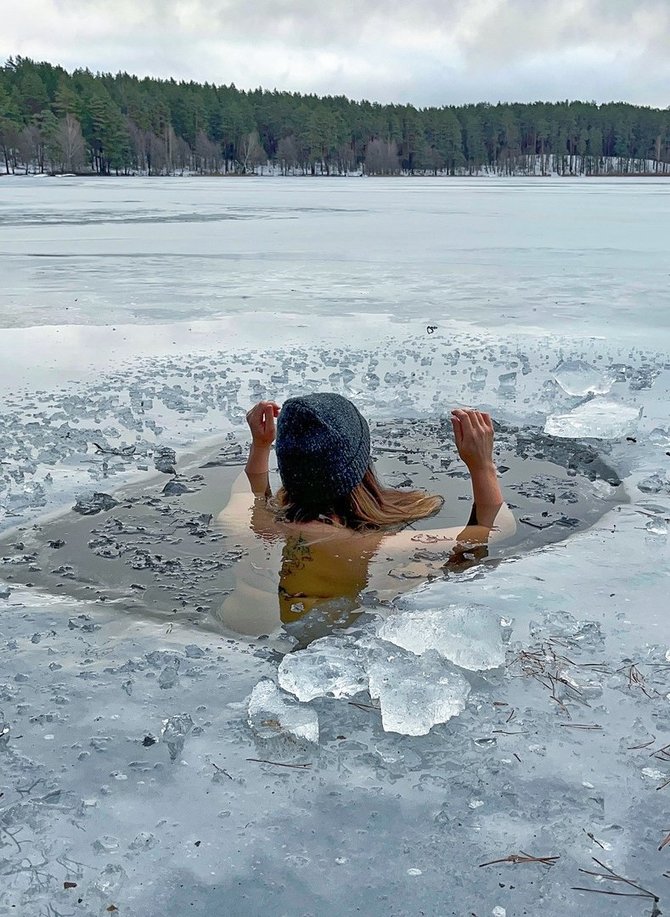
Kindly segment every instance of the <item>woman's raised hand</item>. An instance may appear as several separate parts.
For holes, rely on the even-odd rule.
[[[272,401],[261,401],[249,410],[245,416],[251,431],[253,444],[257,446],[261,446],[269,448],[275,439],[276,433],[276,427],[275,420],[280,411],[279,405]]]
[[[454,431],[456,446],[460,456],[470,471],[491,467],[493,463],[493,450],[494,430],[491,418],[488,413],[470,409],[454,409],[452,413],[452,426]]]

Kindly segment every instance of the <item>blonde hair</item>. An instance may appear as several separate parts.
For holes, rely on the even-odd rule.
[[[325,521],[359,530],[398,527],[436,514],[444,503],[442,496],[428,494],[418,490],[406,491],[385,487],[379,481],[371,463],[365,473],[363,480],[347,495],[334,499],[325,498],[317,504],[304,505],[293,499],[285,487],[280,488],[274,501],[279,519],[286,522],[305,523],[315,521]]]

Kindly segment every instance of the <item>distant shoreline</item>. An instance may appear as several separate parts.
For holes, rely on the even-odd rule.
[[[391,179],[395,181],[425,179],[460,180],[464,179],[497,181],[508,179],[527,179],[531,181],[546,179],[574,180],[635,179],[670,179],[670,172],[617,172],[583,173],[563,174],[556,172],[548,174],[533,174],[521,172],[501,173],[463,173],[453,174],[407,173],[387,175],[356,173],[324,175],[296,174],[284,175],[278,172],[234,173],[186,173],[150,174],[137,172],[113,174],[92,172],[50,173],[19,172],[11,173],[0,171],[0,179],[42,179],[91,178],[102,181],[117,178],[134,179],[138,178],[159,179],[200,179],[205,178],[226,180],[265,179],[296,179],[314,181],[333,179],[341,180],[362,178],[373,181],[383,179]]]

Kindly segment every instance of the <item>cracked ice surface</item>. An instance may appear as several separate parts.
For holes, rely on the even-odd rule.
[[[97,915],[112,905],[132,913],[342,912],[333,883],[347,883],[351,907],[386,914],[391,895],[398,913],[450,913],[457,889],[474,913],[505,905],[509,913],[540,908],[553,917],[575,908],[575,902],[595,915],[611,915],[609,900],[572,892],[596,855],[655,890],[666,867],[659,847],[666,826],[657,800],[668,762],[652,755],[669,741],[666,614],[668,564],[665,435],[668,378],[663,357],[625,344],[615,346],[488,336],[444,327],[427,339],[423,330],[397,330],[374,343],[258,351],[251,346],[228,365],[225,350],[139,359],[128,369],[79,382],[76,401],[71,387],[45,389],[29,398],[9,396],[3,411],[2,479],[7,494],[39,484],[45,497],[109,491],[132,469],[134,474],[213,432],[228,437],[230,461],[240,461],[242,411],[252,398],[324,386],[347,394],[375,417],[431,417],[452,403],[477,400],[509,424],[525,424],[519,440],[531,452],[548,413],[571,411],[576,401],[556,385],[550,375],[562,353],[610,367],[616,376],[611,393],[643,416],[637,420],[635,442],[616,440],[607,445],[607,459],[626,480],[633,502],[610,515],[594,531],[485,571],[475,569],[428,584],[403,598],[394,609],[368,607],[357,632],[326,637],[328,678],[316,661],[322,640],[291,654],[279,666],[275,651],[262,644],[216,635],[197,623],[172,627],[124,614],[123,604],[58,601],[9,584],[0,588],[0,915],[49,907],[67,915],[77,892],[82,915]],[[466,649],[475,668],[499,657],[499,620],[512,621],[504,667],[470,671],[433,654],[454,652],[478,618],[442,647],[439,628],[421,630],[407,650],[378,639],[378,626],[393,627],[410,643],[401,615],[423,615],[425,625],[446,609],[474,604],[491,610],[493,627]],[[319,743],[292,738],[280,711],[260,709],[261,736],[248,722],[248,699],[260,681],[292,677],[305,699],[302,721],[319,722]],[[510,883],[506,868],[476,865],[518,851],[561,856],[555,867],[519,867]],[[13,507],[4,524],[29,523],[43,507]],[[398,855],[388,864],[388,836],[394,835]],[[514,384],[500,381],[518,363]],[[542,492],[542,482],[526,481],[526,489]],[[308,889],[302,877],[316,863]]]
[[[422,261],[426,214],[417,215],[421,195],[435,208],[468,202],[462,185],[451,184],[443,198],[413,182],[409,200],[390,185],[375,202],[391,220],[371,211],[369,192],[338,181],[327,219],[355,229],[356,251],[403,218],[397,248],[380,235],[384,259],[333,266],[280,254],[250,263],[244,252],[263,248],[263,218],[237,219],[224,254],[234,276],[222,285],[220,260],[180,258],[171,302],[146,264],[164,249],[161,196],[177,197],[184,185],[133,182],[133,196],[151,195],[152,205],[127,204],[153,226],[144,255],[131,235],[107,261],[104,205],[80,198],[82,187],[68,181],[41,184],[72,200],[72,225],[87,225],[85,247],[51,259],[54,311],[39,313],[41,282],[18,295],[33,259],[27,241],[4,236],[3,317],[16,321],[99,321],[108,306],[114,319],[171,322],[179,311],[184,324],[142,327],[6,330],[0,341],[3,399],[0,416],[1,525],[28,525],[53,506],[112,491],[127,475],[146,474],[202,437],[230,435],[230,461],[239,461],[244,410],[253,399],[324,387],[351,396],[374,418],[442,418],[454,403],[483,405],[518,431],[528,455],[539,445],[546,416],[570,414],[580,399],[559,387],[552,374],[561,361],[583,361],[614,380],[608,398],[636,412],[635,432],[599,446],[630,492],[630,502],[560,544],[426,583],[390,607],[369,604],[351,632],[334,634],[340,667],[362,660],[342,697],[328,696],[322,670],[313,673],[301,716],[320,723],[318,743],[274,733],[286,714],[262,698],[259,733],[247,720],[256,685],[275,681],[280,666],[298,673],[311,647],[280,660],[272,640],[247,640],[130,611],[123,602],[85,602],[0,582],[0,915],[124,915],[300,914],[459,917],[464,914],[648,915],[653,902],[575,891],[575,885],[620,891],[621,884],[589,879],[594,857],[658,895],[667,910],[667,815],[670,672],[667,588],[670,563],[668,470],[668,355],[659,326],[667,319],[667,257],[658,258],[658,220],[667,218],[667,197],[656,183],[576,184],[477,185],[475,209],[522,199],[522,217],[493,245],[475,246],[464,229],[453,261],[443,269]],[[429,647],[421,656],[378,639],[385,622],[475,604],[505,623],[504,667],[460,671]],[[548,251],[539,271],[516,250],[531,207],[538,215],[588,194],[582,221],[541,241]],[[296,253],[327,226],[323,209],[286,215],[267,185],[247,182],[274,226],[284,226]],[[211,202],[221,183],[206,183],[197,202],[174,203],[168,224],[214,226],[218,206],[231,226],[236,204]],[[14,213],[38,254],[48,247],[53,204],[30,223],[20,200]],[[231,321],[189,322],[234,299],[259,340],[242,339]],[[305,312],[281,327],[248,314],[267,295],[274,306]],[[387,731],[390,717],[404,725],[417,696],[429,731],[415,736]],[[575,233],[585,272],[565,283],[565,239]],[[522,852],[558,858],[553,865],[480,865]],[[480,323],[462,327],[443,318],[446,289],[450,301]],[[327,318],[328,308],[361,312],[361,304],[396,316]],[[639,303],[659,303],[642,343]],[[638,216],[638,223],[600,219],[604,206]],[[70,312],[73,272],[88,292]],[[382,667],[382,652],[402,661],[403,670]],[[566,440],[566,468],[574,470],[573,440]],[[8,185],[9,194],[29,196],[28,184]],[[433,470],[438,488],[445,470],[436,455]],[[582,255],[590,219],[594,248]],[[545,482],[527,481],[526,489],[544,494]],[[627,258],[603,254],[603,230],[610,248]],[[481,632],[481,651],[498,632]],[[187,238],[195,254],[203,239]],[[423,672],[406,698],[405,685]],[[17,547],[15,562],[31,563]],[[136,312],[130,301],[141,283]],[[575,337],[562,334],[568,318]],[[313,301],[323,314],[308,316]]]
[[[569,542],[500,566],[479,579],[463,576],[425,586],[403,602],[420,610],[476,601],[513,622],[506,667],[475,678],[466,691],[439,697],[442,660],[432,654],[406,702],[423,701],[418,715],[433,716],[436,703],[460,713],[424,736],[401,736],[385,730],[408,710],[401,706],[406,672],[374,669],[373,694],[380,694],[382,711],[362,692],[359,707],[334,698],[316,698],[304,706],[322,721],[318,746],[257,736],[247,725],[247,698],[261,679],[274,676],[277,665],[273,651],[208,633],[120,617],[119,609],[14,591],[0,610],[3,648],[0,706],[10,733],[0,749],[2,916],[17,902],[36,913],[44,902],[67,914],[74,882],[86,916],[113,905],[134,913],[182,913],[184,906],[202,917],[225,906],[235,913],[286,912],[291,900],[329,915],[343,913],[330,891],[331,882],[348,882],[351,906],[382,913],[391,887],[399,913],[412,913],[417,893],[406,870],[422,869],[419,898],[426,913],[448,913],[455,889],[469,881],[468,908],[536,909],[557,917],[582,899],[572,890],[596,856],[655,890],[666,867],[660,845],[666,827],[656,788],[670,775],[661,750],[670,729],[666,607],[668,539],[639,533],[640,511],[629,505]],[[508,866],[477,869],[477,864],[518,851],[561,857],[556,866],[508,883]],[[382,863],[388,829],[401,847],[392,869],[367,872],[370,861]],[[167,720],[190,717],[167,737],[178,740],[174,760],[162,729]],[[593,915],[611,915],[611,904],[593,895],[584,904]],[[367,652],[377,624],[374,618],[354,637]],[[163,689],[158,677],[169,666],[179,671],[178,681]],[[302,869],[321,864],[309,889],[300,887]],[[385,643],[388,654],[407,660],[413,654]],[[421,657],[412,657],[409,679],[420,671]],[[628,544],[626,566],[619,559],[620,544]]]
[[[136,356],[126,368],[103,367],[95,374],[85,371],[76,385],[6,393],[0,413],[0,528],[7,528],[57,506],[90,501],[91,497],[153,468],[169,475],[178,450],[210,436],[230,437],[231,463],[243,464],[244,413],[249,404],[263,397],[282,398],[305,391],[334,390],[352,398],[374,419],[444,416],[451,404],[476,402],[496,409],[499,420],[542,426],[563,436],[620,438],[636,428],[640,408],[653,412],[652,384],[663,366],[663,357],[628,347],[609,348],[591,341],[587,347],[616,378],[612,393],[620,400],[595,399],[579,407],[549,376],[555,355],[546,343],[525,338],[494,338],[444,326],[428,339],[424,329],[393,329],[376,319],[361,327],[360,346],[344,347],[327,339],[323,345],[301,344],[260,351],[250,344],[237,350],[233,363],[218,341],[226,328],[211,322],[206,350],[150,357]],[[341,322],[320,320],[320,330],[307,323],[303,336],[345,334]],[[520,367],[513,384],[500,386],[498,367]],[[9,330],[0,344],[10,354],[17,331]],[[34,362],[35,349],[25,350],[26,366]],[[579,355],[585,347],[571,343],[572,352]],[[553,347],[566,350],[567,342],[554,342]],[[270,382],[272,374],[282,381]]]

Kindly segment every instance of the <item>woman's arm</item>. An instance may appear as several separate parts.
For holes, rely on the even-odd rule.
[[[243,485],[242,474],[235,483],[227,506],[217,517],[219,522],[230,527],[241,526],[246,529],[250,528],[259,536],[274,536],[277,532],[274,514],[268,506],[268,500],[272,495],[269,480],[269,458],[276,431],[275,420],[279,412],[279,406],[272,402],[260,402],[247,413],[247,419],[252,435],[252,441],[245,469],[245,474],[251,489],[251,494]]]
[[[279,407],[275,402],[265,401],[257,404],[247,413],[246,418],[252,434],[252,442],[248,459],[245,467],[245,471],[253,493],[258,496],[269,498],[272,494],[269,482],[269,458],[272,444],[276,435],[276,425],[275,420],[279,413]]]
[[[465,410],[457,409],[452,412],[452,422],[457,450],[470,472],[473,495],[473,506],[468,524],[459,537],[459,541],[477,540],[480,544],[485,536],[494,528],[499,526],[502,506],[507,510],[507,516],[512,516],[504,502],[493,457],[494,429],[490,414],[474,410]]]
[[[484,412],[458,409],[452,412],[452,423],[458,453],[470,471],[473,495],[473,506],[469,521],[464,528],[435,529],[421,532],[403,531],[385,540],[385,547],[395,546],[406,549],[426,549],[463,551],[474,545],[484,545],[495,539],[510,536],[516,529],[515,520],[502,495],[493,458],[493,446],[494,430],[490,416]]]

